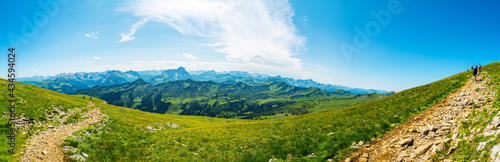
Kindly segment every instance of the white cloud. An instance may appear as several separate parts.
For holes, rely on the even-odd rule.
[[[98,38],[96,35],[98,34],[97,30],[96,32],[93,32],[89,34],[85,34],[86,38],[87,37],[95,39],[99,39]]]
[[[278,0],[274,1],[262,0],[249,1],[243,0],[221,0],[217,1],[195,0],[137,0],[124,10],[131,12],[142,20],[133,25],[129,34],[122,34],[122,38],[120,42],[133,40],[135,31],[141,27],[149,20],[168,24],[171,27],[184,35],[197,36],[205,39],[206,43],[201,45],[208,46],[221,53],[226,54],[226,61],[230,62],[250,64],[257,64],[274,67],[270,69],[291,70],[302,70],[302,60],[292,57],[305,49],[305,45],[306,38],[297,34],[295,26],[292,21],[294,14],[291,6],[287,0]]]
[[[304,21],[308,21],[308,17],[306,16],[305,16],[300,20]]]
[[[198,60],[198,57],[194,56],[191,54],[187,53],[183,53],[183,57],[191,61],[193,61],[193,62]]]
[[[126,34],[121,34],[122,37],[120,41],[119,42],[119,43],[127,41],[131,41],[135,39],[136,38],[132,35],[134,35],[137,29],[142,28],[148,20],[149,19],[142,19],[142,20],[138,22],[133,25],[130,31],[130,33]]]
[[[318,65],[317,67],[322,70],[325,71],[329,71],[327,69],[323,67]]]
[[[94,56],[96,57],[93,57],[94,60],[100,60],[100,57]]]

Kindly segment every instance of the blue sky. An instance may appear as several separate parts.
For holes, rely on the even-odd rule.
[[[13,46],[17,49],[18,76],[53,75],[58,73],[86,71],[170,69],[182,66],[189,70],[212,70],[221,71],[238,70],[307,79],[312,79],[325,83],[364,88],[371,88],[398,91],[432,82],[460,72],[477,63],[486,64],[499,61],[500,47],[500,14],[498,1],[486,1],[444,0],[440,1],[420,0],[382,0],[369,2],[358,0],[319,0],[233,1],[225,0],[215,1],[193,0],[172,1],[164,0],[111,0],[107,1],[43,0],[38,1],[21,0],[5,2],[2,6],[0,33],[0,47],[6,49]],[[6,70],[1,70],[0,77],[6,78]]]

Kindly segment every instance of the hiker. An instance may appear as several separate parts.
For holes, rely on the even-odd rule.
[[[475,69],[474,66],[471,67],[473,76],[473,81],[476,81],[477,69],[477,65]]]
[[[90,101],[92,101],[92,97],[90,97]]]
[[[481,71],[482,65],[479,63],[478,75],[481,75]]]

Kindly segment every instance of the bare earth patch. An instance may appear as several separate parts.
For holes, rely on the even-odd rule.
[[[87,113],[88,118],[83,121],[77,123],[73,123],[61,125],[57,127],[52,128],[48,128],[48,130],[41,132],[41,133],[30,138],[25,149],[25,155],[19,159],[24,162],[33,161],[65,161],[66,159],[62,145],[65,139],[73,133],[80,129],[85,128],[104,119],[104,114],[100,113],[100,108],[94,108]],[[94,107],[94,104],[90,102],[88,107]]]

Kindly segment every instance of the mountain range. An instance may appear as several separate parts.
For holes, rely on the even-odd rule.
[[[267,111],[273,111],[287,104],[292,104],[302,101],[324,99],[335,97],[355,96],[351,92],[342,90],[328,91],[322,90],[318,88],[306,88],[291,86],[283,82],[274,81],[261,84],[250,85],[240,82],[227,84],[210,81],[196,81],[191,79],[170,81],[154,85],[140,79],[133,82],[118,85],[106,86],[97,86],[87,89],[75,91],[75,94],[83,94],[106,100],[109,104],[132,108],[150,112],[186,115],[193,115],[217,117],[232,118],[236,117],[240,118],[244,118],[252,114]],[[179,74],[175,77],[186,77],[190,75]]]
[[[129,83],[139,79],[143,80],[154,85],[171,81],[192,79],[198,81],[212,81],[218,83],[234,83],[241,82],[250,85],[256,85],[274,81],[286,83],[291,86],[295,86],[307,88],[314,87],[327,91],[344,90],[352,92],[354,94],[359,94],[380,93],[391,94],[395,92],[388,92],[384,90],[366,89],[354,88],[337,85],[325,84],[317,82],[311,79],[296,79],[278,76],[270,76],[266,74],[251,73],[242,71],[216,72],[214,71],[194,71],[190,73],[183,67],[180,67],[176,69],[141,71],[128,71],[124,72],[116,70],[112,70],[103,72],[88,72],[64,73],[53,76],[39,76],[18,78],[18,81],[55,91],[70,94],[80,90],[90,88],[94,86],[102,86],[117,85],[125,83]]]

